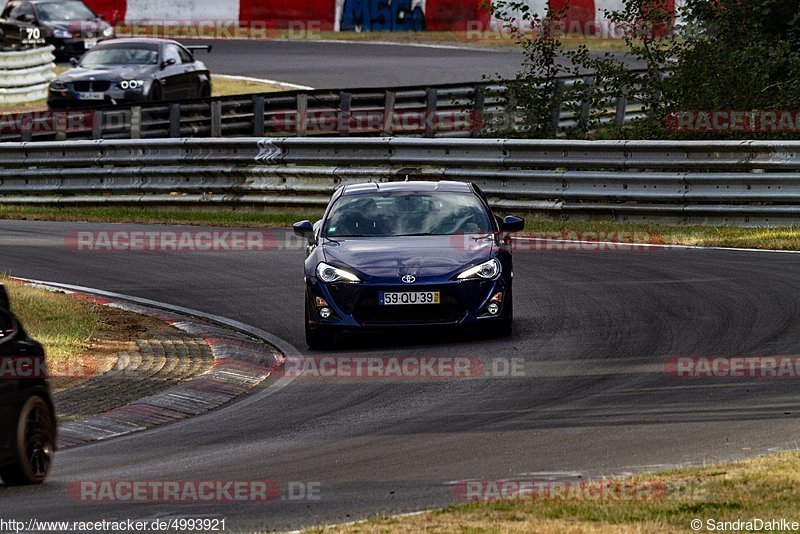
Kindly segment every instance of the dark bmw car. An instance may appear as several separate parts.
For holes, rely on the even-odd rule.
[[[185,47],[175,41],[162,39],[116,39],[99,44],[74,63],[74,68],[58,76],[49,86],[48,105],[50,109],[89,108],[125,103],[155,102],[165,100],[207,97],[211,95],[211,74],[204,63],[195,59],[192,50],[198,49],[211,50],[208,46]]]
[[[501,220],[493,215],[485,196],[476,185],[458,182],[422,182],[408,181],[343,186],[334,193],[322,220],[313,226],[309,220],[296,223],[293,231],[309,241],[309,254],[305,262],[305,323],[307,344],[313,349],[329,346],[336,331],[421,326],[477,326],[505,335],[510,334],[513,316],[512,293],[512,256],[504,236],[524,228],[524,219],[509,216]]]
[[[45,372],[45,354],[42,346],[28,336],[15,316],[11,313],[5,289],[0,284],[0,476],[7,485],[39,484],[45,480],[52,462],[56,444],[56,419]]]
[[[79,57],[87,50],[92,48],[105,39],[114,38],[114,28],[79,0],[12,0],[5,5],[0,18],[0,27],[4,48],[27,48],[49,44],[54,46],[56,59],[64,62],[72,57]]]

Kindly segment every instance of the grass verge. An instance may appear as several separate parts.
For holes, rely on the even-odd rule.
[[[34,288],[0,275],[0,281],[8,290],[12,310],[18,317],[26,330],[30,335],[43,344],[46,350],[49,363],[59,363],[84,352],[91,338],[95,335],[102,325],[102,317],[98,306],[88,302],[60,293],[56,293]]]
[[[693,532],[692,520],[701,520],[701,531],[710,531],[708,521],[750,521],[754,519],[799,521],[796,503],[800,501],[800,452],[788,452],[729,463],[683,469],[613,481],[615,488],[627,483],[633,487],[658,482],[667,490],[659,499],[602,499],[538,498],[535,491],[533,497],[490,502],[484,501],[456,505],[443,509],[405,517],[382,517],[346,526],[314,529],[310,532],[360,533],[391,532],[503,532],[571,533],[595,532],[610,533]],[[723,531],[743,531],[749,528],[741,524]]]
[[[194,209],[176,208],[99,207],[75,207],[12,206],[0,204],[0,219],[102,222],[115,223],[119,222],[149,224],[176,224],[246,228],[251,227],[287,227],[300,220],[307,219],[315,220],[321,217],[321,211],[304,213],[240,209],[198,208]]]
[[[275,85],[257,82],[250,80],[242,80],[224,75],[214,75],[212,72],[213,82],[213,96],[222,96],[280,91],[288,90]],[[34,102],[0,105],[0,114],[5,113],[15,113],[47,111],[47,102],[45,98]],[[69,69],[66,67],[60,66],[56,68],[56,73],[59,74]]]
[[[627,241],[633,236],[636,242],[685,245],[786,250],[800,250],[800,227],[752,228],[700,225],[696,226],[647,224],[610,221],[559,221],[528,219],[523,236],[605,241]],[[0,219],[138,223],[147,224],[178,224],[245,228],[250,227],[288,227],[296,221],[307,219],[314,221],[321,217],[322,210],[301,212],[242,208],[235,209],[211,208],[73,207],[18,206],[0,204]]]

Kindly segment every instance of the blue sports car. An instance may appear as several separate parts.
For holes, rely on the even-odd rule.
[[[506,235],[524,229],[524,219],[512,216],[499,219],[493,215],[484,194],[473,184],[457,182],[428,182],[406,181],[342,186],[334,193],[322,220],[314,224],[306,220],[294,224],[294,232],[308,240],[308,254],[305,264],[305,328],[307,345],[314,350],[330,346],[336,331],[419,326],[450,326],[479,325],[502,335],[510,335],[513,317],[512,294],[512,258]]]

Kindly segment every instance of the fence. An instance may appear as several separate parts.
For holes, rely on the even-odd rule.
[[[502,121],[513,127],[521,120],[519,110],[510,101],[506,85],[494,83],[477,83],[368,89],[293,91],[222,97],[186,101],[112,107],[90,111],[0,115],[0,141],[42,141],[76,139],[150,139],[154,138],[264,136],[388,136],[441,137],[475,137],[485,123]],[[605,123],[625,124],[642,115],[642,105],[634,90],[629,96],[620,96],[601,109],[592,109],[589,96],[578,112],[565,109],[554,110],[552,116],[554,136],[562,134],[590,115]],[[573,86],[592,88],[593,77],[563,78],[556,83],[561,91]]]
[[[794,224],[800,222],[800,142],[537,141],[492,139],[238,138],[234,139],[180,139],[0,144],[0,202],[6,204],[55,205],[182,205],[275,206],[322,210],[334,189],[344,184],[409,179],[470,181],[481,186],[497,209],[568,218],[607,218],[680,222],[707,222],[758,225]]]

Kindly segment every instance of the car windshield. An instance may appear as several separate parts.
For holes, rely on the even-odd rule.
[[[325,223],[323,235],[327,237],[446,235],[465,233],[483,233],[490,232],[492,228],[489,215],[482,203],[474,194],[450,192],[404,192],[380,192],[342,196],[333,206]]]
[[[105,47],[93,49],[85,54],[80,62],[80,67],[92,67],[112,65],[154,65],[158,63],[158,50],[154,47],[146,47],[142,46],[130,47]]]
[[[93,20],[97,17],[90,9],[81,2],[75,1],[69,1],[65,2],[50,2],[37,4],[36,7],[40,21],[62,21],[85,20]]]

